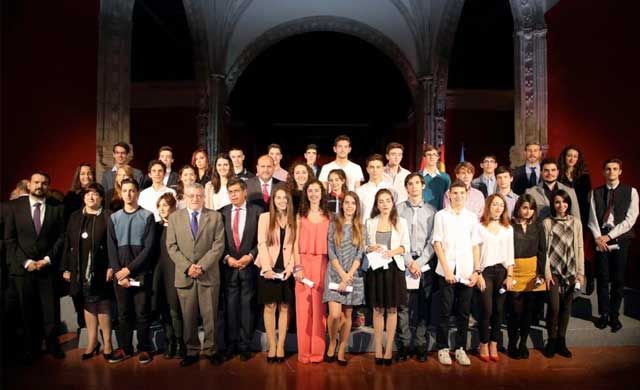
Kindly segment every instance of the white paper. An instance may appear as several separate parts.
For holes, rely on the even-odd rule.
[[[423,267],[422,265],[421,272],[425,273],[423,272],[426,272],[430,270],[430,268],[429,264],[425,264]]]
[[[392,261],[393,261],[391,258],[387,259],[383,257],[382,253],[373,251],[375,252],[370,252],[366,255],[371,269],[374,270],[381,268],[388,267],[388,264]]]
[[[328,286],[329,289],[337,291],[339,287],[339,285],[338,283],[330,282]],[[349,293],[352,292],[353,292],[353,286],[349,285],[347,285],[345,291]]]
[[[418,278],[414,277],[412,273],[409,270],[405,271],[405,275],[407,290],[415,290],[419,288],[420,280],[419,276]]]
[[[314,284],[314,282],[306,278],[303,278],[301,282],[302,283],[306,285],[310,288],[313,288]]]
[[[140,287],[140,282],[133,279],[128,279],[130,287]],[[123,280],[118,280],[118,284],[122,286],[124,278]]]
[[[469,285],[470,284],[470,280],[469,279],[461,278],[457,276],[456,275],[456,280],[457,282],[465,285]]]

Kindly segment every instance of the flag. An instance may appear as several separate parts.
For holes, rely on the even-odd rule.
[[[440,156],[438,168],[440,172],[445,172],[445,147],[444,143],[440,145],[440,150],[439,152]]]
[[[464,146],[464,144],[461,144],[460,161],[460,162],[464,162],[465,160],[464,149],[465,151]]]

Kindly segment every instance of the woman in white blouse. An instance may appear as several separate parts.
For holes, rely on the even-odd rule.
[[[481,275],[478,281],[478,286],[481,291],[481,320],[479,325],[480,341],[480,359],[486,362],[490,360],[499,362],[498,343],[506,294],[513,286],[514,247],[513,240],[513,229],[510,224],[505,200],[501,194],[493,194],[487,198],[481,220],[480,235],[482,242],[480,249],[480,269]]]
[[[227,187],[228,179],[234,175],[234,171],[232,169],[232,163],[230,158],[225,152],[217,155],[213,171],[211,176],[211,180],[205,185],[205,207],[214,210],[218,210],[230,203]]]

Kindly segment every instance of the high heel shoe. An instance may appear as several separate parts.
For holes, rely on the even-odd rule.
[[[337,361],[338,365],[341,366],[347,366],[347,360],[342,360],[338,358]]]
[[[382,358],[375,358],[375,364],[378,365],[384,365],[384,359]]]
[[[486,363],[490,362],[491,358],[490,355],[478,355],[481,361],[486,362]]]
[[[83,353],[81,356],[81,360],[86,360],[90,359],[94,356],[95,356],[99,355],[100,348],[101,346],[99,342],[98,342],[94,349],[89,353]]]
[[[278,358],[274,356],[273,357],[267,356],[267,363],[271,364],[276,363]]]
[[[500,358],[499,359],[499,355],[490,355],[490,360],[495,362],[499,362]]]

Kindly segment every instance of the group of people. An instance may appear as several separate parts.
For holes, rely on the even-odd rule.
[[[25,362],[34,362],[45,339],[48,352],[58,359],[64,357],[56,336],[59,306],[56,284],[63,279],[87,328],[88,342],[82,360],[101,354],[112,364],[134,356],[133,334],[136,330],[139,363],[146,364],[153,360],[150,326],[156,315],[164,325],[167,342],[165,358],[179,357],[181,366],[193,365],[203,355],[217,366],[236,354],[244,361],[252,359],[252,344],[260,304],[268,342],[267,362],[276,363],[285,361],[285,340],[291,318],[296,321],[297,357],[301,363],[334,362],[345,366],[354,309],[366,305],[372,313],[376,365],[392,365],[395,342],[398,361],[414,353],[419,362],[428,359],[428,325],[435,324],[437,359],[444,365],[458,364],[471,365],[466,349],[472,301],[478,304],[479,356],[482,361],[500,361],[498,341],[504,313],[508,313],[508,355],[516,359],[528,357],[527,340],[538,300],[548,295],[546,356],[572,356],[565,341],[574,293],[586,287],[583,227],[588,227],[594,238],[599,318],[595,325],[616,332],[622,327],[619,316],[627,257],[638,210],[638,190],[621,182],[622,160],[609,159],[602,164],[606,185],[592,189],[582,154],[576,146],[565,147],[558,160],[542,159],[539,143],[526,144],[526,164],[514,170],[498,165],[495,156],[485,156],[479,165],[483,172],[474,179],[475,167],[467,161],[456,165],[454,180],[438,169],[439,150],[429,144],[423,152],[424,169],[413,173],[401,167],[404,146],[391,142],[383,155],[373,154],[366,159],[367,182],[360,166],[349,160],[351,140],[342,134],[334,142],[335,161],[321,167],[317,165],[318,147],[309,144],[302,160],[283,170],[281,147],[273,143],[257,161],[255,175],[244,167],[244,153],[237,147],[210,160],[205,149],[196,149],[189,164],[174,172],[172,148],[160,147],[157,160],[150,161],[146,175],[128,165],[130,146],[124,142],[113,146],[114,165],[98,185],[92,164],[79,164],[70,190],[61,203],[48,196],[50,177],[44,172],[33,172],[24,194],[2,205],[3,257],[9,275],[5,298],[5,313],[12,309],[19,314]],[[216,344],[219,314],[224,315],[226,352],[222,353]],[[117,312],[117,351],[111,345],[112,312]],[[430,318],[433,295],[439,293],[439,318]],[[450,314],[455,314],[455,345],[449,345]],[[200,319],[204,330],[203,344],[197,335]]]

